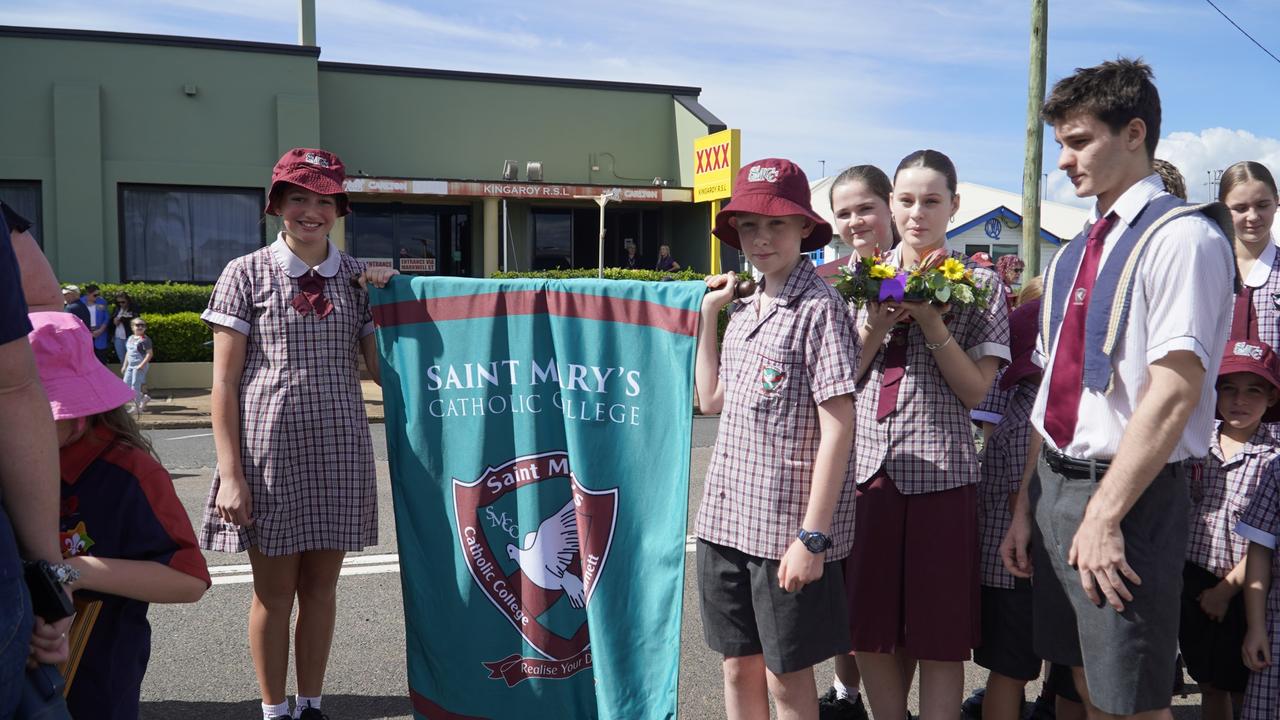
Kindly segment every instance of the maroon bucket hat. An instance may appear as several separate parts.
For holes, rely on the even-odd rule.
[[[1041,300],[1037,298],[1015,308],[1009,315],[1011,362],[1002,375],[999,385],[999,390],[1006,391],[1015,386],[1024,379],[1041,374],[1042,370],[1033,361],[1039,327]]]
[[[1257,339],[1243,339],[1233,338],[1228,341],[1219,371],[1218,377],[1241,372],[1254,374],[1263,378],[1280,392],[1280,362],[1275,354],[1267,344]],[[1280,421],[1280,402],[1267,409],[1262,418],[1262,422],[1268,423]]]
[[[814,230],[801,243],[801,252],[810,252],[826,246],[832,239],[832,227],[812,209],[809,183],[803,171],[788,159],[766,158],[744,166],[739,171],[730,200],[716,216],[713,234],[734,248],[742,249],[737,230],[728,222],[735,213],[751,213],[773,217],[801,215],[815,222]]]
[[[345,179],[345,168],[339,156],[325,150],[306,148],[295,148],[285,153],[274,166],[265,214],[280,215],[273,202],[281,185],[286,183],[298,186],[322,195],[338,196],[338,214],[343,217],[349,213],[349,204],[343,183]]]

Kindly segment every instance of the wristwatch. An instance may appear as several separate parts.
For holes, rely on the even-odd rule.
[[[797,534],[797,538],[802,542],[809,551],[816,554],[824,552],[832,546],[832,540],[826,534],[816,531],[812,531],[800,529]]]

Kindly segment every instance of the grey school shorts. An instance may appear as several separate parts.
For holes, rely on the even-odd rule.
[[[709,648],[726,657],[742,657],[763,654],[766,667],[776,675],[803,670],[834,656],[848,653],[851,649],[846,596],[841,561],[825,562],[822,578],[790,594],[779,587],[777,577],[779,562],[746,554],[733,548],[698,539],[696,554],[704,635]]]
[[[1035,520],[1033,527],[1033,564],[1034,647],[1039,656],[1056,664],[1083,667],[1092,704],[1108,714],[1127,715],[1170,707],[1177,650],[1183,567],[1188,535],[1189,496],[1184,465],[1166,464],[1121,523],[1127,561],[1142,580],[1142,585],[1125,582],[1134,599],[1119,614],[1107,604],[1095,605],[1083,591],[1078,571],[1067,563],[1068,553],[1087,504],[1097,486],[1093,479],[1064,477],[1051,470],[1042,455],[1029,489]]]

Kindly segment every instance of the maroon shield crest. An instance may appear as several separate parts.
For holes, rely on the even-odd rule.
[[[592,490],[583,487],[572,473],[566,452],[556,451],[517,457],[496,467],[489,467],[474,481],[453,480],[456,526],[463,557],[475,581],[493,605],[543,658],[524,658],[517,654],[484,665],[493,679],[503,678],[510,687],[527,678],[563,679],[590,667],[589,636],[585,612],[609,554],[618,508],[618,489]],[[571,498],[551,514],[537,518],[536,529],[512,537],[513,542],[492,546],[484,530],[485,510],[511,492],[545,483],[548,490],[559,484],[568,484]],[[558,602],[568,603],[582,618],[575,631],[568,635],[550,629],[541,619],[544,613]]]

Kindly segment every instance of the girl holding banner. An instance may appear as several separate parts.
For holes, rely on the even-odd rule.
[[[377,503],[374,461],[360,385],[357,351],[376,382],[381,377],[365,283],[383,286],[396,271],[386,268],[367,269],[327,240],[337,217],[348,214],[344,167],[337,155],[321,150],[297,148],[286,153],[275,166],[265,213],[282,216],[283,231],[272,245],[231,261],[220,276],[203,317],[214,333],[213,423],[217,464],[200,539],[203,548],[227,552],[248,551],[254,579],[249,624],[250,647],[261,692],[263,718],[287,719],[290,715],[285,689],[289,657],[289,622],[296,596],[298,609],[294,640],[297,680],[295,718],[319,720],[323,681],[336,617],[336,586],[344,554],[377,543]]]

